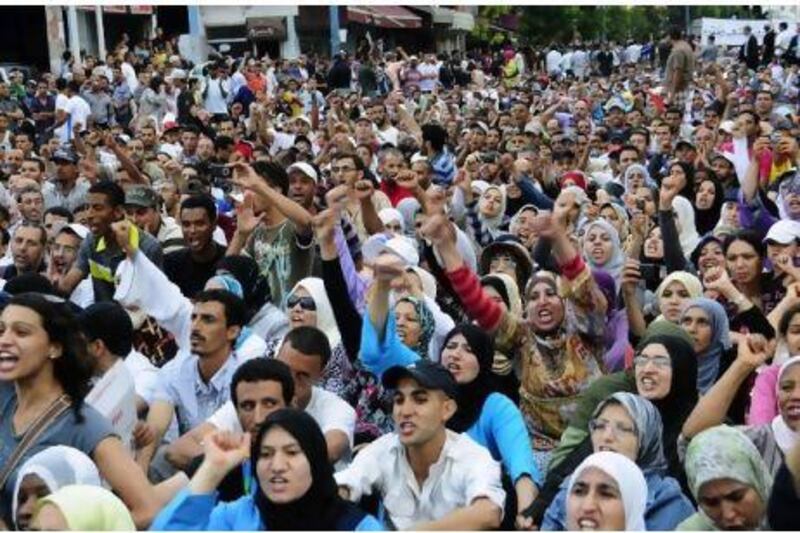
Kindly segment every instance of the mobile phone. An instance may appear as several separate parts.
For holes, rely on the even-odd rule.
[[[220,164],[210,164],[209,167],[209,174],[213,180],[229,180],[232,174],[232,169],[228,165]]]
[[[640,263],[640,272],[642,279],[648,282],[658,282],[660,274],[661,266],[656,264],[648,263]]]

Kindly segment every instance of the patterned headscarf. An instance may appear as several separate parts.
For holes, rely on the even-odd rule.
[[[644,397],[626,392],[616,392],[598,405],[591,419],[596,419],[609,404],[618,404],[623,407],[634,422],[637,431],[638,449],[636,463],[645,474],[653,473],[664,474],[667,469],[667,463],[664,455],[662,439],[663,425],[661,415],[653,404]]]
[[[690,489],[694,498],[698,499],[702,486],[709,482],[720,479],[731,479],[752,487],[758,494],[764,504],[769,500],[773,480],[769,470],[760,453],[751,440],[738,429],[722,425],[703,431],[692,439],[688,447],[685,462],[685,467]],[[713,521],[707,516],[701,508],[698,514],[714,529]]]
[[[398,299],[396,306],[403,302],[407,302],[413,305],[420,324],[420,335],[418,343],[414,346],[408,346],[424,359],[429,359],[429,346],[435,330],[435,320],[433,314],[428,308],[424,301],[415,297],[410,296]]]

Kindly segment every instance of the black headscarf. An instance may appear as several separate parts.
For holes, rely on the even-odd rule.
[[[474,380],[466,384],[458,384],[457,411],[447,424],[448,428],[459,433],[465,432],[478,420],[484,403],[487,397],[496,390],[491,369],[494,356],[494,342],[491,336],[478,327],[471,324],[461,324],[452,329],[444,339],[443,346],[447,345],[451,338],[459,334],[464,336],[477,360],[479,367],[479,373]]]
[[[691,165],[682,161],[675,161],[668,166],[667,175],[668,177],[670,168],[676,165],[682,169],[685,175],[686,184],[678,193],[692,202],[695,192],[694,171],[694,167]]]
[[[252,442],[251,457],[254,479],[258,481],[257,466],[264,437],[271,428],[278,426],[293,436],[298,442],[310,465],[312,484],[308,491],[297,500],[286,504],[276,504],[270,501],[260,487],[255,491],[254,500],[259,512],[263,525],[270,530],[339,530],[345,528],[352,529],[367,515],[353,504],[341,499],[333,474],[333,468],[328,459],[326,443],[322,432],[312,417],[303,411],[292,409],[282,409],[267,417],[259,430],[258,437]]]
[[[672,380],[669,393],[662,399],[652,401],[662,416],[664,427],[663,434],[664,454],[669,466],[670,475],[679,479],[685,479],[684,469],[678,457],[677,442],[684,423],[698,402],[697,377],[697,357],[690,343],[684,338],[676,335],[664,334],[657,334],[644,339],[637,348],[637,352],[651,344],[661,344],[667,349],[672,363]]]
[[[270,299],[270,295],[268,282],[266,278],[260,274],[260,270],[256,262],[250,257],[239,255],[226,256],[219,260],[216,267],[218,271],[224,270],[232,275],[242,286],[245,301],[248,311],[248,322]]]
[[[700,181],[699,185],[706,181],[711,182],[715,189],[715,196],[713,204],[709,209],[703,210],[698,209],[695,203],[696,197],[696,193],[692,203],[695,213],[695,225],[699,235],[705,235],[712,231],[716,226],[720,219],[722,206],[725,200],[725,195],[723,187],[717,180],[710,176]]]

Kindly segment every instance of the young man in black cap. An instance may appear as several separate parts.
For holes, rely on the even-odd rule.
[[[388,521],[393,528],[425,530],[443,529],[474,530],[499,528],[505,497],[500,480],[500,468],[487,451],[466,436],[449,431],[445,425],[456,412],[456,384],[451,374],[440,364],[424,360],[419,360],[409,367],[396,366],[389,369],[382,376],[383,385],[394,392],[393,417],[397,431],[379,438],[362,450],[347,469],[335,475],[341,494],[352,501],[358,501],[364,496],[377,493],[382,499]]]
[[[55,187],[51,189],[43,189],[46,210],[57,205],[73,211],[79,205],[86,203],[88,190],[90,185],[87,181],[78,181],[79,175],[78,163],[79,159],[78,155],[70,149],[63,148],[55,151],[51,159],[55,163],[56,172],[54,181]]]
[[[171,218],[163,216],[159,209],[159,199],[157,193],[151,188],[147,186],[135,186],[128,189],[125,195],[125,206],[128,215],[140,229],[146,231],[157,239],[161,245],[164,254],[179,250],[184,247],[183,233],[180,226]]]

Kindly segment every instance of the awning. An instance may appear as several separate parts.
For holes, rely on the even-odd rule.
[[[411,11],[401,6],[385,6],[347,6],[347,13],[348,21],[385,28],[394,29],[409,29],[420,28],[422,25],[422,19]]]
[[[253,40],[276,40],[281,41],[286,39],[286,31],[284,23],[284,17],[254,17],[246,19],[247,31],[248,37]]]

